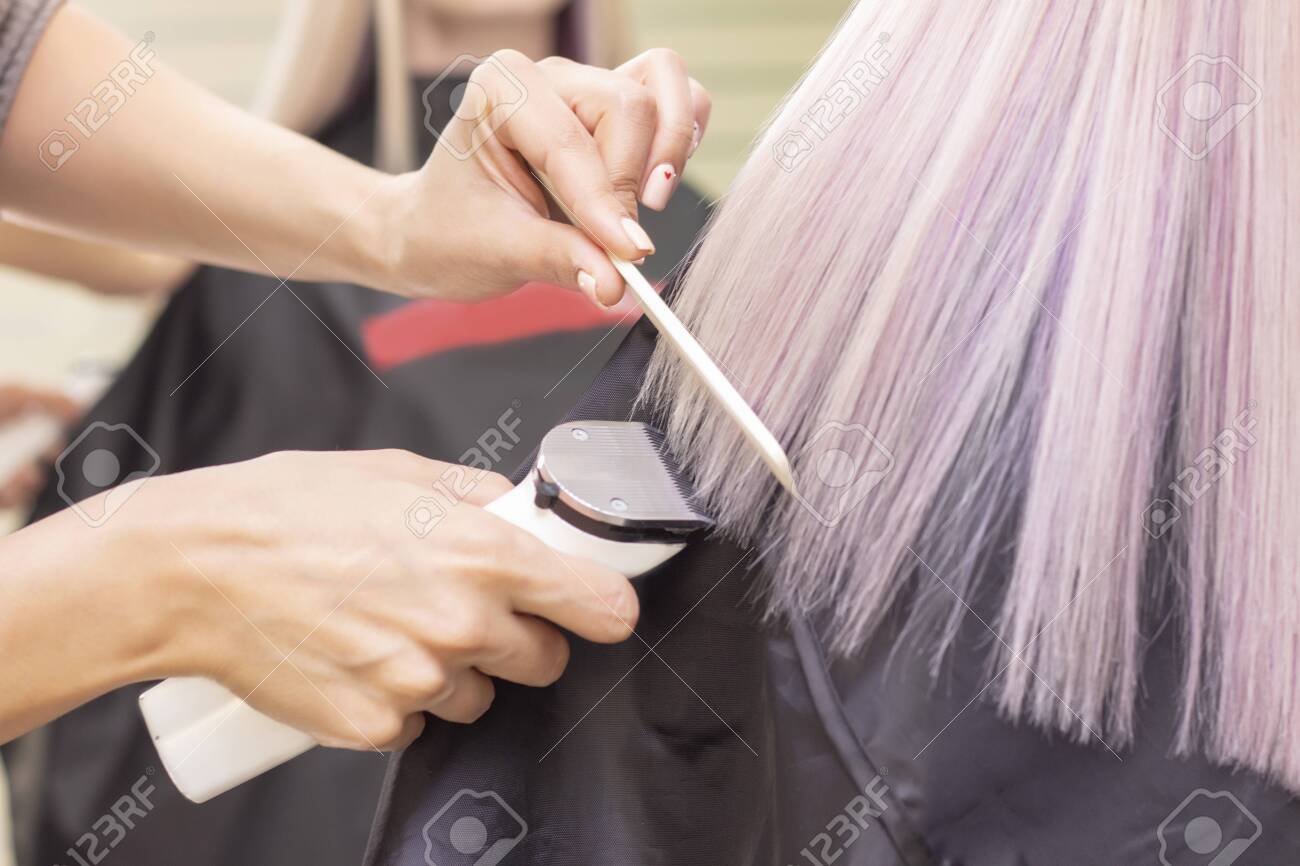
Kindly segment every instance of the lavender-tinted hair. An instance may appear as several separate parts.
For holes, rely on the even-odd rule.
[[[1178,748],[1269,773],[1300,791],[1300,753],[1295,737],[1300,675],[1300,472],[1300,366],[1287,361],[1300,338],[1300,221],[1286,205],[1300,200],[1300,8],[1292,4],[1075,0],[1029,3],[862,0],[767,127],[716,215],[675,300],[676,308],[793,455],[800,495],[782,494],[735,430],[662,346],[654,358],[644,390],[726,528],[741,540],[764,543],[770,609],[781,614],[829,616],[838,652],[860,649],[887,613],[900,610],[932,650],[936,668],[976,606],[988,625],[993,694],[1006,714],[1119,748],[1133,737],[1145,653],[1162,630],[1174,628],[1183,674]]]

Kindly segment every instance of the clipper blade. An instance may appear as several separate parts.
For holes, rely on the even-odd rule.
[[[537,466],[537,506],[550,508],[566,521],[597,536],[619,540],[678,543],[713,526],[713,521],[696,503],[692,487],[666,445],[664,433],[642,422],[578,421],[557,425],[542,441]]]

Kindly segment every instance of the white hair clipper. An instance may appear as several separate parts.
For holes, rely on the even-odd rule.
[[[693,535],[712,528],[712,520],[694,505],[691,488],[666,448],[662,432],[640,422],[581,421],[558,425],[543,438],[535,469],[511,491],[485,509],[534,534],[562,553],[586,557],[634,578],[654,568],[682,550]],[[301,754],[318,744],[311,736],[265,716],[214,681],[197,677],[169,679],[140,695],[141,710],[165,768],[182,795],[200,804]]]

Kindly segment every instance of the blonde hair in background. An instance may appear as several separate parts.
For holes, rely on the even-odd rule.
[[[1183,671],[1176,748],[1268,774],[1300,792],[1300,755],[1292,725],[1300,713],[1300,412],[1300,215],[1287,205],[1300,200],[1300,11],[1294,4],[1191,2],[861,0],[771,122],[719,208],[674,304],[793,455],[801,496],[784,496],[697,384],[661,345],[643,391],[730,534],[764,547],[767,604],[775,614],[824,616],[838,653],[862,649],[888,614],[899,612],[936,672],[971,616],[990,669],[990,690],[1005,715],[1119,749],[1133,740],[1142,695],[1142,667],[1151,644],[1169,637]],[[1226,128],[1191,72],[1199,62],[1222,98]]]
[[[373,31],[377,94],[376,166],[395,173],[416,167],[415,121],[410,111],[414,98],[404,42],[404,25],[407,0],[288,0],[275,42],[266,78],[253,107],[260,115],[301,132],[313,135],[343,106],[364,72],[360,65],[369,59],[367,35]],[[629,56],[630,26],[623,0],[574,0],[578,29],[583,38],[577,60],[612,67]]]

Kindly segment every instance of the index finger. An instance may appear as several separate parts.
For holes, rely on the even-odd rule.
[[[511,591],[514,611],[539,616],[588,640],[599,643],[618,643],[632,636],[639,614],[639,599],[629,579],[620,573],[587,559],[559,553],[539,540],[538,544],[547,551],[530,556],[533,566],[524,580]]]
[[[616,195],[609,171],[592,136],[543,75],[521,53],[506,51],[492,55],[493,63],[484,63],[476,69],[472,80],[481,85],[489,101],[516,94],[521,86],[526,96],[495,132],[505,146],[519,153],[535,169],[545,174],[578,223],[598,244],[622,258],[632,261],[654,252],[654,246],[647,234],[628,214]]]

